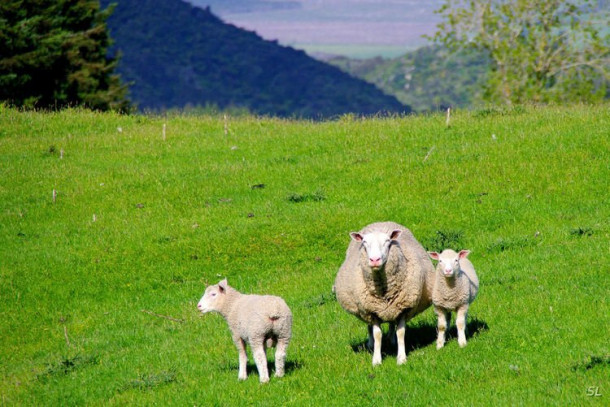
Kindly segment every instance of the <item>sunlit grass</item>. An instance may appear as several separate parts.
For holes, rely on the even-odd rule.
[[[610,112],[607,106],[566,108],[528,108],[455,113],[447,129],[444,115],[362,120],[348,115],[334,122],[289,121],[243,117],[226,121],[221,117],[155,117],[100,114],[77,110],[54,113],[28,113],[0,107],[0,392],[4,405],[166,405],[308,405],[553,404],[601,403],[608,398],[608,294],[610,288],[606,256],[609,242]],[[438,352],[434,346],[435,318],[431,309],[417,317],[407,328],[408,363],[397,367],[394,351],[386,340],[383,365],[373,369],[370,354],[362,347],[366,337],[365,325],[340,309],[330,290],[349,241],[348,233],[380,219],[404,223],[428,249],[456,246],[469,249],[482,285],[470,310],[468,347],[459,349],[453,327],[446,347]],[[294,313],[293,340],[288,350],[287,375],[261,387],[251,358],[248,381],[237,382],[237,354],[225,323],[219,315],[199,315],[195,306],[205,287],[225,277],[241,292],[282,295]]]

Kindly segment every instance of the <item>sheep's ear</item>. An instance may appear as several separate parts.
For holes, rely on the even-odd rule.
[[[428,253],[430,257],[431,258],[435,260],[439,260],[440,258],[439,253],[435,252],[428,252]]]
[[[357,242],[361,242],[363,241],[363,237],[360,233],[356,232],[351,232],[350,235],[353,240]]]
[[[224,292],[226,289],[228,285],[227,279],[226,278],[224,279],[218,283],[218,287],[219,285],[220,292]]]
[[[397,240],[402,233],[402,231],[398,229],[394,230],[393,230],[390,235],[391,240]]]
[[[468,250],[461,250],[459,253],[459,259],[462,259],[467,257],[470,253],[470,251]]]

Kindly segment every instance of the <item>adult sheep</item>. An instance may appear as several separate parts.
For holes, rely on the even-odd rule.
[[[381,349],[382,333],[380,325],[384,322],[397,323],[396,336],[398,346],[397,361],[399,365],[406,362],[405,344],[404,339],[406,322],[430,306],[434,279],[434,268],[424,248],[415,238],[408,228],[393,222],[372,223],[360,231],[350,233],[351,241],[347,250],[346,257],[337,274],[334,287],[338,302],[346,311],[369,324],[369,345],[371,341],[370,335],[372,330],[373,354],[372,365],[382,364]]]

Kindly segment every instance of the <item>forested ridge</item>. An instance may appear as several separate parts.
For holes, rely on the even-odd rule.
[[[123,80],[130,84],[130,97],[140,110],[160,110],[190,106],[245,109],[252,113],[287,117],[325,118],[348,113],[368,115],[384,112],[408,113],[411,109],[392,96],[386,95],[373,85],[351,76],[337,68],[316,60],[297,50],[264,40],[256,34],[225,23],[209,9],[197,8],[179,0],[119,0],[108,20],[110,35],[114,42],[111,52],[121,53],[117,70]],[[102,0],[102,9],[115,1]]]

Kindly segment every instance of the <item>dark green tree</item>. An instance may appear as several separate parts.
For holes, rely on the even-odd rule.
[[[0,5],[0,100],[16,106],[28,108],[58,109],[70,106],[83,106],[96,110],[130,111],[131,105],[127,98],[127,86],[121,84],[119,76],[114,73],[118,58],[108,58],[107,50],[111,42],[105,21],[112,12],[111,8],[100,10],[99,1],[85,0],[1,0]]]

